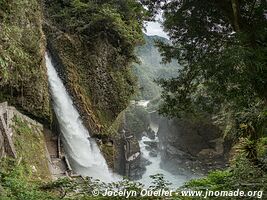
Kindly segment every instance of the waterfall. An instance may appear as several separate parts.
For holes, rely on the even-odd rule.
[[[189,178],[185,175],[175,175],[161,168],[160,163],[161,163],[161,159],[160,155],[155,156],[157,157],[153,157],[149,154],[150,152],[147,148],[149,145],[146,144],[146,142],[158,142],[158,137],[154,138],[156,139],[151,139],[146,136],[143,136],[141,140],[139,142],[141,154],[146,160],[150,161],[150,163],[147,167],[146,165],[146,171],[142,176],[142,177],[139,181],[145,185],[147,187],[151,185],[153,181],[150,177],[150,175],[162,174],[167,181],[171,183],[173,187],[179,187],[183,185],[188,179]]]
[[[70,162],[71,166],[76,173],[81,175],[86,176],[92,177],[96,179],[100,179],[101,181],[110,182],[114,180],[114,178],[112,174],[109,170],[106,162],[93,138],[90,138],[89,132],[87,130],[84,126],[78,112],[73,104],[73,102],[66,89],[62,81],[59,77],[53,65],[50,57],[46,53],[46,63],[48,75],[49,84],[54,107],[55,113],[59,122],[61,132],[63,137],[62,137],[64,149],[66,153],[66,156]]]
[[[182,173],[177,174],[173,174],[163,169],[161,165],[162,163],[160,152],[158,152],[157,155],[153,155],[155,156],[150,155],[151,151],[151,147],[149,144],[153,143],[157,144],[159,143],[159,139],[157,135],[159,128],[159,124],[156,123],[152,121],[150,121],[149,127],[155,134],[155,138],[153,139],[150,138],[146,135],[144,133],[140,141],[138,141],[140,146],[141,156],[145,159],[151,163],[146,166],[146,170],[141,179],[137,181],[142,182],[145,186],[149,187],[152,183],[153,181],[150,177],[151,175],[162,174],[166,181],[167,181],[172,184],[171,188],[172,187],[176,188],[181,186],[187,181],[190,179],[191,175]],[[137,102],[137,105],[146,109],[150,101],[146,100],[141,100]],[[177,168],[178,170],[178,165]]]

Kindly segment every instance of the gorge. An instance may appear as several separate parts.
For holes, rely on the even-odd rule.
[[[192,200],[191,196],[182,196],[182,191],[243,191],[250,198],[249,191],[260,194],[257,198],[266,197],[267,181],[267,172],[266,49],[266,2],[258,0],[252,3],[248,1],[208,1],[204,5],[198,1],[96,0],[0,0],[0,200],[61,200],[123,199],[126,197],[114,196],[106,197],[101,194],[131,190],[137,195],[128,199],[167,199],[163,196],[141,197],[139,192],[148,189],[154,194],[159,190],[171,190],[169,199]],[[157,31],[161,26],[161,34],[169,39],[154,35],[144,34],[146,24],[156,24]],[[159,14],[162,21],[160,26],[155,20]],[[237,10],[233,9],[233,2],[238,6]]]
[[[51,57],[45,54],[48,77],[53,103],[53,107],[59,124],[61,136],[59,137],[62,139],[65,153],[75,174],[92,177],[107,182],[119,180],[118,177],[111,172],[105,160],[100,151],[95,139],[91,137],[86,127],[84,127],[83,122],[76,108],[63,83],[60,79],[52,63]],[[179,164],[168,164],[173,166],[172,173],[162,166],[162,149],[165,149],[169,144],[167,143],[162,146],[162,140],[159,141],[158,135],[159,125],[163,127],[166,122],[163,123],[163,120],[151,120],[148,123],[148,127],[152,132],[149,137],[146,135],[142,135],[138,143],[140,150],[141,154],[136,157],[141,157],[140,166],[144,165],[142,159],[144,159],[148,162],[142,172],[140,172],[142,178],[140,179],[134,175],[130,176],[133,179],[141,182],[148,186],[151,184],[152,180],[149,176],[153,175],[162,174],[166,180],[176,187],[180,186],[185,182],[191,179],[199,176],[198,172],[189,171],[179,167]],[[149,102],[149,101],[142,100],[137,102],[137,105],[146,112]],[[159,54],[151,55],[148,56],[143,53],[142,55],[145,60],[150,58],[159,60]],[[147,87],[144,79],[142,83],[145,90],[153,89],[153,85],[148,88]],[[153,151],[158,153],[151,156],[151,144],[154,145]],[[153,72],[149,73],[157,73],[161,70],[159,66],[159,69],[155,68]],[[153,66],[151,63],[145,61],[144,65]],[[146,45],[150,45],[150,48],[156,48],[150,43],[146,43]],[[169,163],[173,162],[171,159],[167,161],[165,157],[166,162]],[[134,137],[140,137],[137,135],[144,134],[140,132]],[[153,37],[145,36],[153,41]],[[146,81],[153,81],[153,77]],[[186,158],[183,162],[190,162]],[[132,165],[131,162],[136,162],[135,159],[128,164]],[[166,74],[162,73],[161,76],[167,76]],[[131,123],[126,120],[126,128],[128,123]],[[181,155],[186,153],[181,151]],[[136,130],[129,130],[134,132]]]

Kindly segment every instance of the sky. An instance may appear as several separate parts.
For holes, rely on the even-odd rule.
[[[143,31],[148,35],[157,35],[168,39],[168,38],[167,34],[163,31],[163,28],[162,28],[160,23],[158,22],[147,22],[147,26],[146,27],[147,31]]]
[[[169,39],[168,35],[164,32],[162,27],[160,23],[160,21],[164,20],[163,19],[161,11],[156,17],[156,21],[154,22],[147,22],[146,31],[143,31],[148,35],[156,35]]]

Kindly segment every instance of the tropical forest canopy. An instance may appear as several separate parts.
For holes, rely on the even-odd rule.
[[[202,117],[211,114],[219,124],[227,128],[226,130],[241,136],[247,136],[251,139],[256,139],[266,133],[266,127],[267,83],[267,19],[266,14],[267,2],[264,0],[230,0],[220,1],[212,0],[204,1],[194,0],[182,1],[178,0],[170,1],[163,1],[159,0],[149,1],[143,0],[142,2],[147,6],[154,15],[159,12],[163,12],[163,25],[165,30],[169,35],[172,45],[158,43],[161,52],[165,58],[163,60],[167,62],[174,58],[183,66],[180,70],[179,76],[170,80],[161,79],[160,84],[164,90],[162,96],[165,102],[161,107],[161,113],[174,117],[190,116],[193,117]]]

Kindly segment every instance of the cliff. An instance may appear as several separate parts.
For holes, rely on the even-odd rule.
[[[47,127],[58,123],[52,113],[44,55],[46,50],[50,52],[57,69],[67,88],[86,126],[90,131],[91,136],[98,138],[100,147],[110,167],[120,169],[123,161],[117,161],[124,155],[123,148],[124,140],[122,132],[124,128],[123,123],[123,111],[127,106],[136,89],[136,80],[132,73],[132,63],[137,61],[134,52],[135,46],[142,43],[142,7],[134,1],[116,2],[95,1],[89,2],[75,1],[24,0],[20,1],[0,1],[0,19],[1,25],[0,38],[1,42],[0,49],[0,102],[6,101],[25,114],[39,121]],[[1,148],[5,141],[0,136]],[[24,145],[28,145],[27,140]]]
[[[136,90],[136,80],[132,72],[132,63],[137,61],[134,50],[136,45],[142,43],[142,22],[135,17],[138,14],[139,4],[134,1],[116,2],[93,2],[65,1],[63,2],[59,1],[45,1],[44,8],[46,19],[43,24],[44,30],[47,37],[47,46],[57,70],[75,104],[82,118],[85,125],[89,130],[91,136],[95,137],[100,141],[99,145],[110,167],[115,168],[117,171],[123,168],[121,158],[124,154],[123,145],[125,141],[123,134],[124,127],[123,122],[123,112]],[[136,11],[131,10],[129,6],[134,7],[138,10]]]
[[[122,11],[111,3],[84,3],[66,2],[62,4],[61,1],[45,1],[46,20],[44,29],[48,39],[48,47],[57,66],[57,70],[61,72],[61,77],[64,81],[78,108],[87,127],[94,133],[107,133],[120,112],[124,110],[127,106],[131,97],[134,93],[136,88],[135,79],[132,75],[131,68],[132,63],[135,59],[134,52],[134,47],[137,43],[142,41],[141,27],[136,20],[130,19],[125,19]]]
[[[0,102],[7,101],[25,113],[48,123],[51,118],[50,99],[48,90],[48,86],[44,55],[46,47],[46,43],[44,34],[42,30],[42,22],[43,18],[41,6],[41,1],[38,0],[22,1],[1,1],[0,4],[0,72]]]

